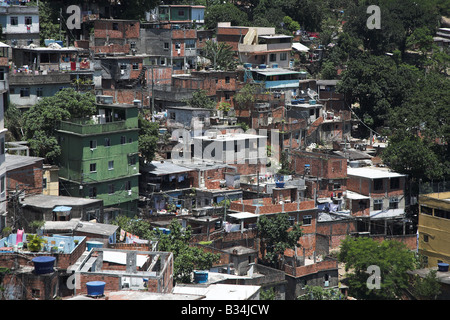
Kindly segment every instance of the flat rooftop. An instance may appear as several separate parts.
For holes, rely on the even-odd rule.
[[[347,175],[349,176],[353,176],[372,179],[387,178],[405,177],[406,175],[390,171],[388,169],[380,168],[369,167],[355,168],[348,167],[347,170]]]
[[[35,195],[26,197],[21,201],[22,205],[38,207],[41,208],[52,209],[56,206],[82,206],[97,203],[103,200],[97,199],[79,198],[77,197],[61,196],[45,195]]]

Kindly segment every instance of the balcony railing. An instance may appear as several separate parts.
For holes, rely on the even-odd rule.
[[[123,130],[127,129],[125,121],[120,121],[98,124],[93,123],[92,124],[93,120],[87,119],[76,119],[69,121],[61,121],[60,124],[59,129],[63,131],[73,132],[79,134],[98,134],[117,131]]]

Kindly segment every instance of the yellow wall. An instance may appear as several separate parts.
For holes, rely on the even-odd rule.
[[[43,175],[43,179],[47,178],[47,187],[43,189],[43,194],[48,195],[54,195],[58,196],[59,194],[59,185],[58,168],[53,166],[52,167],[48,167],[44,166]]]
[[[450,219],[443,218],[434,216],[434,209],[440,209],[450,211],[450,192],[443,193],[438,193],[423,195],[419,197],[419,223],[418,227],[419,235],[419,253],[420,253],[428,257],[428,267],[436,267],[439,260],[446,263],[450,263]],[[422,213],[422,205],[433,209],[433,216]],[[424,236],[428,235],[428,242],[424,242]]]

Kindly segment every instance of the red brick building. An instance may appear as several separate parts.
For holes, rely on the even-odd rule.
[[[12,194],[17,191],[21,191],[23,196],[31,195],[42,194],[43,190],[43,158],[22,156],[6,154],[6,160],[7,172],[6,181],[8,194]]]

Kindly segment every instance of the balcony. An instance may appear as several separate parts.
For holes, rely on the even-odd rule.
[[[126,121],[119,121],[100,124],[96,124],[90,119],[75,119],[70,121],[61,121],[60,123],[59,130],[66,131],[78,134],[86,135],[99,134],[118,131],[127,130]]]
[[[13,86],[14,85],[27,85],[48,84],[54,84],[69,83],[71,82],[70,78],[70,74],[66,73],[55,72],[51,72],[47,74],[37,73],[13,73],[9,75],[9,84]]]

